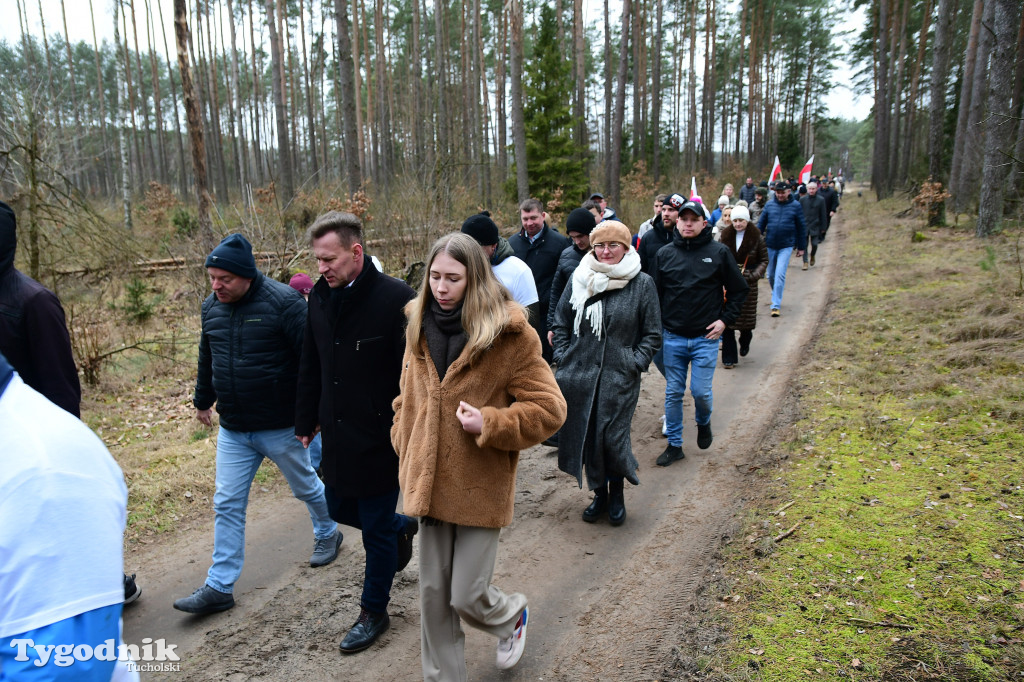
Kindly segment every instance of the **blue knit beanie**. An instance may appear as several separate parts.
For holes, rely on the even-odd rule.
[[[233,273],[248,279],[254,279],[258,274],[250,242],[242,235],[237,232],[224,238],[216,248],[210,253],[205,262],[205,267],[216,267]]]

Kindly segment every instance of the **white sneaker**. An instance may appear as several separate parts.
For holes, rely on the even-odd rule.
[[[661,431],[662,435],[667,437],[668,433],[667,432],[667,424],[666,415],[662,414],[660,418],[661,424]]]
[[[505,670],[510,669],[518,663],[525,649],[526,634],[528,621],[528,607],[524,607],[519,619],[516,624],[512,635],[505,639],[499,639],[497,647],[497,668]]]

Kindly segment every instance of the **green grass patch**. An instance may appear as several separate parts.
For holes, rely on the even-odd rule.
[[[772,507],[752,510],[742,538],[728,549],[726,571],[734,580],[727,602],[735,636],[714,665],[729,679],[794,680],[818,677],[869,680],[1024,680],[1024,407],[1024,305],[1014,278],[1020,267],[1013,230],[981,242],[965,229],[928,230],[925,239],[914,238],[916,226],[894,223],[895,206],[854,199],[844,205],[846,226],[836,297],[798,386],[800,419],[774,455],[785,463],[774,486]]]

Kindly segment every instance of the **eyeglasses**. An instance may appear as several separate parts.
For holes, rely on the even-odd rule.
[[[623,244],[616,242],[612,242],[608,243],[599,243],[591,245],[595,251],[615,251],[627,248]]]

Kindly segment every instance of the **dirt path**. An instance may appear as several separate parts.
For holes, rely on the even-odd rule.
[[[666,443],[660,434],[664,381],[655,368],[645,378],[633,426],[633,446],[640,464],[641,486],[626,490],[627,522],[621,527],[583,523],[579,516],[590,497],[557,469],[554,449],[539,446],[523,453],[519,470],[515,521],[502,534],[494,582],[507,591],[522,591],[530,598],[531,620],[526,654],[515,670],[499,674],[494,665],[495,641],[490,637],[467,628],[466,653],[470,680],[650,680],[678,678],[689,665],[678,644],[709,636],[695,631],[703,607],[698,594],[719,569],[716,553],[724,538],[733,534],[747,500],[754,496],[761,480],[752,464],[760,461],[762,447],[824,311],[842,240],[842,222],[835,221],[832,236],[819,249],[817,266],[804,273],[795,257],[789,267],[782,318],[768,317],[768,282],[761,281],[758,324],[749,355],[731,372],[719,366],[714,378],[714,445],[705,452],[695,448],[692,401],[684,402],[684,460],[664,470],[653,464]],[[284,492],[255,490],[249,510],[247,563],[235,591],[236,608],[209,617],[191,617],[171,609],[171,603],[203,583],[212,547],[212,522],[128,556],[129,570],[137,571],[145,594],[124,616],[125,641],[138,644],[146,637],[177,645],[182,671],[145,675],[143,679],[247,680],[420,680],[417,557],[396,580],[392,594],[390,631],[371,650],[344,658],[336,646],[358,614],[364,554],[356,530],[344,527],[345,541],[338,561],[326,568],[310,569],[307,562],[312,543],[311,527],[303,505]]]

